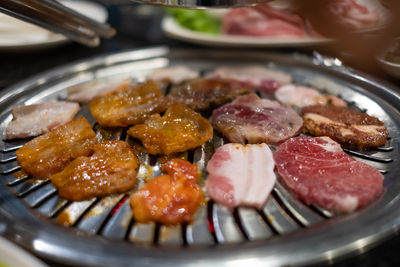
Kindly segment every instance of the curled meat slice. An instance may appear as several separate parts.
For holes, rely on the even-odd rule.
[[[266,144],[249,145],[233,144],[227,144],[218,148],[207,165],[207,170],[209,175],[206,181],[207,190],[211,198],[218,202],[231,208],[241,205],[252,206],[260,209],[266,201],[276,181],[276,176],[274,172],[274,162],[271,150]]]
[[[162,166],[163,171],[168,173],[167,174],[159,176],[149,181],[146,185],[131,196],[130,202],[135,220],[144,223],[153,221],[165,224],[174,224],[187,222],[191,222],[195,213],[204,200],[203,192],[197,184],[198,174],[198,170],[196,166],[182,159],[173,159]]]
[[[213,130],[208,120],[184,105],[178,104],[174,104],[170,106],[162,117],[158,114],[152,115],[144,124],[136,125],[130,128],[127,133],[132,136],[141,140],[148,153],[153,154],[165,154],[167,155],[176,152],[182,152],[192,148],[198,147],[213,137]]]
[[[79,110],[79,104],[71,102],[56,101],[47,103],[16,107],[12,110],[13,120],[8,125],[6,131],[6,139],[27,138],[27,137],[36,136],[48,132],[56,127],[68,122],[74,117]]]
[[[50,179],[52,183],[58,190],[59,195],[64,198],[73,201],[79,201],[96,197],[105,196],[111,194],[125,192],[133,188],[136,181],[137,158],[133,153],[129,144],[119,141],[108,141],[97,144],[93,146],[93,153],[90,157],[86,156],[80,156],[67,165],[64,170],[51,176]]]
[[[251,92],[251,89],[244,86],[236,82],[232,81],[216,79],[197,79],[188,82],[180,86],[174,87],[169,95],[171,99],[187,106],[197,111],[203,111],[210,108],[214,108],[231,101],[240,95],[246,94]]]
[[[239,82],[246,86],[266,92],[271,93],[275,92],[279,87],[285,84],[288,84],[292,82],[292,78],[290,75],[280,71],[267,68],[260,66],[248,66],[244,67],[221,67],[216,70],[210,75],[218,78],[231,80]]]
[[[344,107],[339,107],[315,105],[303,108],[302,110],[302,114],[304,122],[304,130],[309,133],[316,136],[328,136],[339,143],[344,147],[361,149],[366,148],[378,147],[385,144],[388,136],[388,132],[384,124],[377,118],[370,116],[365,113],[357,111]]]
[[[270,144],[277,144],[293,136],[299,132],[303,124],[302,120],[292,108],[282,105],[275,101],[271,101],[266,99],[261,99],[254,93],[249,95],[241,96],[231,103],[225,105],[215,110],[211,118],[211,122],[214,127],[232,142],[237,143],[260,143],[264,142]]]
[[[175,84],[179,84],[185,81],[197,78],[199,77],[199,73],[184,66],[169,66],[171,67],[159,68],[161,69],[156,69],[147,75],[147,79],[152,80],[158,83],[161,83],[165,82]]]
[[[123,127],[144,122],[151,114],[158,113],[165,111],[168,106],[168,100],[163,96],[156,83],[152,81],[148,81],[148,82],[137,87],[126,86],[110,93],[106,95],[97,97],[90,102],[90,111],[99,124],[105,127]]]
[[[323,208],[340,213],[346,213],[351,212],[370,203],[374,200],[379,197],[382,192],[383,176],[378,170],[368,165],[358,161],[348,155],[341,149],[340,145],[332,140],[328,137],[308,137],[302,136],[300,137],[292,138],[280,145],[274,155],[277,170],[280,176],[288,188],[292,190],[297,196],[308,204],[315,204]]]
[[[58,127],[50,132],[41,136],[35,138],[16,151],[17,159],[19,164],[24,172],[37,178],[46,178],[53,174],[61,171],[74,159],[80,156],[88,156],[92,151],[92,146],[98,142],[95,132],[85,118],[78,118]]]
[[[287,105],[299,107],[301,108],[306,106],[317,105],[347,106],[346,102],[339,98],[335,96],[331,95],[323,95],[314,89],[307,87],[290,84],[291,85],[285,85],[281,87],[275,92],[275,96],[278,101],[282,103]]]

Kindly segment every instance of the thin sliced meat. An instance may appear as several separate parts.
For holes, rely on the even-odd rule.
[[[133,153],[130,145],[123,141],[116,140],[114,141],[108,141],[97,144],[93,146],[93,153],[90,157],[86,156],[82,156],[77,158],[67,165],[64,170],[51,176],[50,179],[53,185],[58,189],[58,193],[60,197],[73,201],[80,201],[96,197],[106,196],[112,194],[125,192],[131,189],[135,186],[137,170],[137,158]]]
[[[169,66],[171,67],[159,68],[161,69],[156,69],[148,74],[147,77],[148,80],[152,80],[158,83],[163,83],[165,82],[175,84],[179,84],[185,81],[191,80],[199,77],[199,72],[188,68],[184,66]]]
[[[134,87],[127,85],[106,95],[97,97],[90,102],[90,111],[99,124],[105,127],[124,127],[135,124],[142,123],[152,114],[164,112],[169,107],[169,100],[163,96],[157,84],[153,81],[149,81],[144,84],[136,87]]]
[[[260,143],[277,144],[299,133],[303,124],[302,120],[292,108],[282,105],[275,101],[271,101],[266,99],[261,99],[254,93],[249,95],[241,96],[231,103],[225,105],[215,110],[211,118],[211,122],[215,129],[220,132],[232,142],[237,143]]]
[[[20,139],[40,135],[46,133],[55,128],[70,121],[76,115],[79,110],[79,104],[71,102],[56,101],[47,103],[16,107],[12,110],[13,120],[8,125],[6,129],[6,139]]]
[[[335,96],[331,95],[323,95],[319,93],[319,92],[312,88],[302,86],[298,86],[291,84],[285,85],[279,88],[275,93],[275,97],[280,103],[292,106],[300,107],[300,108],[313,105],[325,105],[340,106],[344,107],[347,106],[346,102],[339,98]]]
[[[341,148],[339,144],[327,137],[302,137],[292,138],[280,145],[274,154],[274,158],[279,175],[289,189],[290,189],[301,199],[308,204],[314,204],[323,208],[339,213],[349,213],[367,205],[379,197],[382,192],[383,175],[376,169],[368,165],[358,161],[346,154]]]
[[[70,101],[75,101],[81,103],[87,103],[91,101],[94,97],[100,96],[112,91],[121,89],[130,86],[130,81],[126,80],[106,80],[108,81],[102,80],[104,81],[98,81],[86,83],[82,85],[78,85],[67,88],[67,99]]]
[[[363,149],[368,148],[378,147],[385,144],[388,136],[388,132],[384,124],[377,118],[370,116],[365,113],[357,111],[344,107],[339,107],[315,105],[316,106],[309,106],[302,109],[302,114],[304,122],[304,131],[316,136],[328,136],[339,143],[343,146],[349,148]]]
[[[200,146],[213,137],[213,130],[211,125],[207,119],[203,118],[200,114],[181,104],[172,104],[167,110],[163,116],[156,114],[153,115],[143,124],[136,125],[130,128],[127,133],[131,136],[141,140],[148,153],[153,154],[163,154],[168,155],[177,152],[181,152]]]
[[[250,93],[251,89],[242,85],[238,82],[218,79],[195,79],[184,84],[173,88],[168,96],[173,101],[186,105],[196,111],[203,111],[220,106],[235,99],[237,96]]]
[[[153,221],[164,224],[190,223],[193,219],[195,213],[204,201],[204,196],[203,192],[197,183],[199,173],[197,167],[189,162],[181,159],[174,159],[162,165],[162,170],[168,174],[156,177],[149,182],[142,188],[131,196],[130,202],[133,212],[134,217],[137,222],[145,223]]]
[[[301,17],[289,9],[280,9],[267,5],[247,8],[240,8],[232,9],[224,15],[223,20],[222,33],[232,35],[266,36],[271,37],[285,37],[285,36],[301,38],[307,36],[307,33],[305,25]]]
[[[271,93],[275,92],[280,86],[292,83],[292,78],[290,75],[280,71],[267,68],[260,66],[248,66],[244,67],[221,67],[216,70],[210,75],[222,79],[231,80],[239,82],[246,86],[266,92]]]
[[[208,177],[206,181],[206,188],[211,198],[217,202],[231,208],[242,205],[247,206],[252,206],[260,209],[266,201],[276,181],[276,176],[274,172],[274,162],[271,151],[266,144],[249,145],[233,144],[227,144],[218,148],[207,165]]]
[[[80,156],[87,156],[91,154],[93,146],[98,142],[96,135],[91,126],[85,118],[78,118],[60,126],[53,130],[28,142],[22,147],[16,151],[16,154],[18,162],[24,172],[37,178],[47,178],[53,174],[61,171],[74,159]]]

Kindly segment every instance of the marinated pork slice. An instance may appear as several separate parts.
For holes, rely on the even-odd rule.
[[[97,81],[75,86],[69,87],[67,90],[67,99],[70,101],[75,101],[81,103],[88,103],[94,98],[115,90],[120,90],[130,86],[130,82],[126,80],[125,81],[119,80],[111,80],[107,81]]]
[[[58,127],[50,132],[35,138],[16,151],[16,154],[18,162],[24,172],[36,178],[47,178],[53,174],[61,171],[74,159],[80,156],[88,156],[92,151],[93,147],[98,141],[95,133],[90,125],[85,118],[78,118]]]
[[[388,136],[388,132],[384,124],[380,120],[365,113],[357,111],[344,107],[338,107],[317,105],[303,108],[302,113],[304,124],[304,130],[309,133],[316,136],[327,136],[340,143],[343,147],[361,149],[377,147],[381,146],[385,144]]]
[[[65,167],[65,169],[60,172],[50,176],[51,183],[58,189],[59,196],[68,200],[75,201],[81,201],[95,197],[99,197],[117,193],[125,192],[131,189],[135,186],[138,163],[136,157],[133,153],[130,145],[125,142],[119,141],[106,141],[93,146],[93,154],[90,156],[81,156],[75,159]]]
[[[247,66],[245,67],[221,67],[215,70],[211,75],[217,78],[231,80],[239,82],[245,86],[251,87],[255,89],[258,89],[264,92],[271,93],[275,92],[280,86],[292,83],[292,78],[290,75],[280,71],[274,70],[260,66]]]
[[[174,159],[162,165],[162,170],[168,174],[159,176],[149,181],[146,185],[131,196],[130,203],[134,217],[137,222],[145,223],[153,221],[164,224],[169,224],[188,223],[192,221],[195,213],[204,201],[204,195],[201,189],[197,184],[198,174],[198,170],[196,166],[182,159]]]
[[[173,88],[168,96],[173,101],[186,105],[196,111],[203,111],[214,108],[231,101],[237,97],[237,96],[250,93],[252,90],[234,81],[215,79],[195,79],[184,84]]]
[[[354,211],[369,204],[380,196],[382,191],[383,176],[378,170],[347,155],[341,148],[339,144],[327,137],[302,137],[292,138],[280,145],[274,154],[274,158],[279,175],[289,189],[293,191],[298,197],[308,204],[314,204],[320,207],[339,213],[346,213]]]
[[[135,124],[142,123],[152,114],[163,112],[167,109],[169,103],[167,98],[163,96],[156,83],[152,81],[149,81],[144,84],[136,87],[128,86],[121,88],[106,95],[97,97],[90,102],[90,111],[99,124],[105,127],[123,127]]]
[[[252,36],[275,37],[281,37],[302,38],[307,36],[307,32],[305,24],[301,17],[288,8],[281,9],[275,8],[267,4],[255,7],[245,8],[235,8],[226,13],[223,18],[222,33],[232,35],[245,35]]]
[[[152,115],[144,124],[136,125],[130,128],[127,133],[131,136],[141,140],[148,153],[153,154],[163,154],[168,155],[177,152],[182,152],[197,147],[201,145],[213,137],[213,130],[208,120],[184,105],[178,104],[172,104],[167,110],[163,116],[156,114]]]
[[[266,144],[249,145],[233,144],[227,144],[218,148],[207,165],[207,170],[209,175],[206,181],[206,187],[210,197],[217,202],[231,208],[241,205],[250,206],[261,208],[266,201],[276,181],[276,176],[274,172],[274,162],[271,150]]]
[[[299,133],[303,124],[302,120],[292,108],[282,105],[275,101],[271,101],[266,99],[261,99],[254,93],[249,95],[241,96],[231,103],[225,105],[215,110],[211,118],[211,122],[213,126],[233,143],[258,143],[277,144]]]
[[[361,4],[360,1],[354,0],[325,0],[327,3],[327,9],[330,11],[337,23],[341,24],[349,28],[349,29],[360,30],[366,29],[377,26],[380,20],[380,16],[377,11],[371,8]]]
[[[41,134],[46,133],[55,128],[70,121],[76,115],[79,110],[79,104],[71,102],[56,101],[42,104],[36,104],[32,105],[15,107],[12,112],[13,120],[8,125],[6,129],[6,139],[18,139],[41,135]]]
[[[161,69],[156,69],[148,74],[147,77],[148,80],[152,80],[158,83],[162,83],[167,82],[165,83],[179,84],[185,81],[191,80],[199,77],[199,72],[197,71],[192,70],[184,66],[169,66],[171,67],[159,68]]]
[[[291,84],[285,85],[279,88],[275,93],[275,97],[280,103],[292,106],[300,107],[300,108],[313,105],[325,105],[340,106],[344,107],[347,106],[346,102],[339,98],[335,96],[331,95],[323,95],[314,89],[307,87],[302,86],[298,86]]]

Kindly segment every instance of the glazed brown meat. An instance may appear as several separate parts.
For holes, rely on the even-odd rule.
[[[252,91],[249,87],[245,87],[237,82],[233,81],[217,79],[195,79],[184,84],[173,88],[168,96],[173,100],[186,105],[196,111],[203,111],[208,109],[217,107],[231,101],[240,95],[251,93]]]
[[[58,190],[59,195],[64,198],[73,201],[81,201],[95,197],[104,196],[115,193],[125,192],[133,188],[135,184],[138,164],[136,156],[133,153],[130,145],[125,142],[119,141],[106,141],[93,146],[94,153],[90,157],[84,156],[79,157],[74,160],[62,171],[50,177],[51,182]]]
[[[344,107],[340,107],[316,105],[303,108],[302,115],[304,122],[304,130],[309,133],[316,136],[328,136],[339,143],[344,147],[350,148],[363,149],[377,147],[381,146],[385,144],[388,136],[387,130],[384,124],[378,119],[361,112]]]
[[[142,188],[131,196],[130,203],[134,217],[137,222],[146,223],[152,221],[158,222],[164,224],[174,224],[187,222],[191,222],[195,213],[204,200],[203,192],[197,184],[198,174],[198,170],[196,166],[182,159],[173,159],[162,166],[163,171],[168,174],[160,176],[153,179]]]
[[[168,108],[168,99],[163,96],[156,83],[152,81],[149,81],[144,84],[137,87],[133,87],[127,84],[123,87],[106,95],[97,97],[90,102],[90,111],[99,124],[105,127],[123,127],[140,123],[143,123],[151,114],[163,112]]]
[[[91,153],[93,145],[98,142],[96,135],[91,126],[85,118],[77,118],[55,129],[48,133],[38,137],[28,142],[21,148],[16,151],[17,159],[24,172],[37,178],[46,178],[55,173],[59,172],[74,159],[80,156],[86,156]]]
[[[136,125],[129,129],[127,133],[131,136],[141,140],[148,153],[153,154],[163,154],[168,155],[172,153],[186,151],[186,150],[200,146],[208,140],[212,138],[213,134],[213,130],[211,124],[199,114],[184,105],[178,104],[173,104],[168,108],[166,112],[162,117],[158,114],[152,115],[144,124]]]

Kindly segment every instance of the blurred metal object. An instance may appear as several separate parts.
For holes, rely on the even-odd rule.
[[[62,34],[70,39],[91,47],[99,45],[99,37],[108,38],[114,36],[116,31],[107,24],[99,23],[61,4],[60,2],[52,0],[5,0],[0,2],[0,12],[53,31]]]
[[[195,9],[218,8],[228,8],[239,7],[252,6],[260,4],[264,4],[273,1],[271,0],[131,0],[131,1],[139,3],[172,7],[185,8]]]

